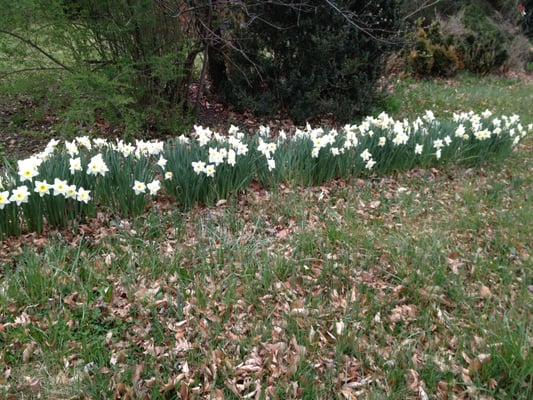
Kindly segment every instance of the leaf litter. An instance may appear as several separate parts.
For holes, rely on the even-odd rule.
[[[483,203],[475,208],[477,215],[488,219],[483,230],[465,231],[454,227],[450,220],[464,216],[474,218],[460,191],[469,190],[468,183],[476,180],[475,193],[488,185],[479,175],[459,183],[447,175],[465,171],[413,170],[401,176],[350,182],[334,181],[316,188],[285,187],[273,192],[256,189],[217,205],[214,209],[196,208],[182,216],[181,226],[174,225],[175,212],[159,205],[167,223],[159,237],[147,239],[127,221],[112,223],[113,217],[103,214],[82,224],[77,232],[51,232],[3,241],[1,278],[12,276],[28,247],[44,255],[49,244],[59,241],[81,251],[108,286],[104,289],[76,287],[58,301],[64,306],[60,313],[44,318],[48,304],[21,306],[8,302],[1,312],[0,338],[5,344],[1,358],[8,363],[1,369],[0,390],[9,397],[16,391],[33,396],[75,398],[75,393],[87,391],[83,398],[98,398],[87,390],[94,381],[103,379],[111,397],[123,399],[154,398],[154,394],[182,398],[300,398],[312,391],[319,398],[366,398],[373,393],[392,394],[391,387],[404,390],[405,398],[492,398],[481,394],[485,387],[497,392],[500,378],[496,375],[480,382],[479,377],[500,350],[492,337],[482,339],[472,309],[489,319],[501,316],[498,308],[486,308],[495,300],[504,313],[522,296],[516,278],[501,297],[502,279],[492,273],[480,276],[479,262],[495,256],[486,245],[495,241],[495,211]],[[46,331],[62,317],[72,343],[60,362],[52,365],[57,372],[56,381],[39,372],[43,363],[52,362],[43,355],[56,345],[32,341],[23,330]],[[101,341],[106,360],[85,361],[76,330],[90,329],[94,339]],[[446,237],[425,251],[436,251],[430,259],[418,254],[410,245],[444,231]],[[172,271],[153,274],[143,247],[156,250],[158,260],[167,260]],[[515,237],[517,253],[509,262],[518,269],[529,256],[530,245]],[[83,325],[78,316],[89,308],[93,311],[94,325]],[[434,274],[442,274],[465,291],[459,294]],[[426,369],[431,364],[442,376],[432,383]],[[420,272],[420,260],[431,263],[429,271]],[[500,206],[517,202],[507,198]],[[25,367],[16,365],[17,356]],[[425,278],[418,283],[417,273]]]

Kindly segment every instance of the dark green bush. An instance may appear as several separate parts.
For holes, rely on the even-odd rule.
[[[227,79],[223,86],[223,99],[241,109],[249,109],[262,114],[286,113],[296,121],[301,122],[310,117],[331,113],[340,120],[346,120],[370,111],[375,100],[376,84],[383,70],[383,53],[390,48],[398,20],[396,1],[385,0],[373,2],[361,1],[335,1],[338,9],[326,2],[315,0],[307,0],[299,2],[249,2],[246,14],[232,26],[232,34],[241,50],[230,52],[227,73]]]
[[[433,22],[424,28],[418,25],[416,38],[411,41],[411,48],[407,53],[407,64],[413,74],[420,76],[450,76],[459,70],[464,69],[474,73],[485,74],[505,67],[509,58],[507,48],[511,42],[509,35],[503,30],[503,25],[496,23],[494,19],[489,16],[494,10],[495,4],[485,4],[481,6],[474,2],[462,7],[455,15],[449,16],[443,21],[445,29],[441,29],[441,23]]]
[[[465,35],[456,38],[457,47],[461,54],[466,69],[472,72],[482,74],[491,72],[503,66],[509,57],[506,48],[507,39],[505,35],[495,24],[490,18],[486,16],[480,8],[474,5],[468,5],[463,8],[463,23],[468,31]]]
[[[440,26],[437,22],[430,25],[427,34],[424,29],[420,27],[412,49],[407,55],[408,66],[413,74],[420,76],[450,76],[463,67],[463,64],[457,51],[453,44],[453,38],[447,36],[443,36],[440,30]]]

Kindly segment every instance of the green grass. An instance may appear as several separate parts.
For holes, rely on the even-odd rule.
[[[486,109],[499,111],[498,113],[508,115],[517,114],[521,116],[521,121],[526,125],[533,122],[533,115],[530,110],[533,103],[533,94],[531,90],[531,83],[525,84],[522,78],[512,78],[492,76],[484,77],[481,83],[479,77],[465,73],[455,78],[431,80],[415,80],[411,78],[401,81],[392,81],[395,92],[390,100],[391,106],[399,115],[411,117],[419,115],[426,109],[433,110],[437,116],[447,116],[452,112],[470,110],[481,112]]]
[[[413,170],[387,177],[334,181],[322,187],[281,187],[270,192],[251,190],[219,207],[195,208],[186,214],[167,207],[128,221],[105,215],[80,227],[78,233],[62,232],[5,241],[0,270],[0,396],[11,398],[102,398],[184,398],[241,398],[246,395],[259,398],[308,399],[324,398],[405,399],[458,397],[505,399],[527,399],[533,396],[533,363],[531,239],[533,178],[532,139],[527,138],[509,159],[470,169],[452,166],[434,170]],[[522,90],[514,80],[463,78],[459,87],[437,82],[406,82],[398,86],[398,96],[405,98],[400,115],[421,113],[428,108],[445,115],[449,99],[458,98],[452,110],[492,108],[496,113],[520,114],[524,123],[533,122],[527,108],[532,85]],[[512,96],[493,89],[506,85],[513,87]]]

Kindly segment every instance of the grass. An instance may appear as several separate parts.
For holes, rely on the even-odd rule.
[[[73,232],[57,232],[6,243],[0,270],[0,395],[9,398],[244,398],[314,399],[319,398],[411,399],[448,398],[527,399],[533,396],[533,364],[531,239],[533,178],[532,139],[527,138],[509,159],[472,169],[450,166],[437,170],[415,170],[382,178],[353,179],[315,187],[280,187],[273,191],[252,190],[215,208],[196,208],[187,213],[164,207],[128,221],[104,215]],[[520,114],[525,124],[533,122],[529,109],[531,86],[500,78],[477,79],[467,76],[456,87],[443,82],[402,82],[397,87],[397,97],[403,99],[398,115],[422,114],[426,107],[444,115],[449,109],[492,109],[497,113]]]
[[[437,116],[446,116],[451,112],[469,110],[480,112],[486,109],[495,110],[502,114],[510,115],[517,114],[522,117],[522,122],[526,124],[533,122],[533,117],[530,106],[533,102],[533,93],[531,93],[531,83],[524,83],[523,79],[519,78],[491,76],[484,77],[480,85],[480,77],[465,73],[455,78],[436,80],[424,80],[418,81],[410,78],[396,82],[391,82],[395,87],[396,94],[388,101],[393,103],[389,106],[401,115],[412,117],[418,115],[426,109],[433,110]]]

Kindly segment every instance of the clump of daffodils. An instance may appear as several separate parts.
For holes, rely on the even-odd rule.
[[[238,156],[245,156],[248,152],[248,145],[242,141],[244,134],[240,131],[238,127],[232,125],[229,130],[227,136],[214,132],[210,129],[194,125],[195,133],[192,135],[199,147],[208,147],[208,157],[207,161],[199,160],[191,162],[191,166],[197,175],[203,175],[213,178],[218,167],[225,164],[233,167],[236,165]]]
[[[489,110],[479,113],[470,112],[454,113],[449,120],[438,120],[430,110],[414,120],[396,120],[386,113],[335,129],[306,126],[288,134],[282,131],[274,135],[269,127],[261,126],[256,135],[245,135],[237,126],[231,126],[224,135],[209,128],[196,125],[190,135],[177,137],[171,147],[168,142],[136,140],[133,144],[119,139],[113,142],[104,139],[81,136],[69,141],[50,140],[43,151],[16,162],[16,169],[5,168],[0,174],[0,235],[19,233],[21,228],[41,225],[31,219],[43,219],[49,222],[61,221],[61,213],[71,213],[83,210],[94,201],[126,214],[125,208],[134,201],[138,202],[137,212],[142,212],[146,201],[165,191],[173,190],[184,195],[188,204],[227,195],[243,188],[260,175],[271,174],[285,173],[285,181],[313,182],[362,173],[381,173],[408,168],[418,164],[424,167],[443,162],[475,162],[491,155],[503,155],[516,148],[519,143],[533,128],[533,124],[523,126],[518,115],[496,116]],[[298,174],[312,174],[313,178],[298,178]]]

